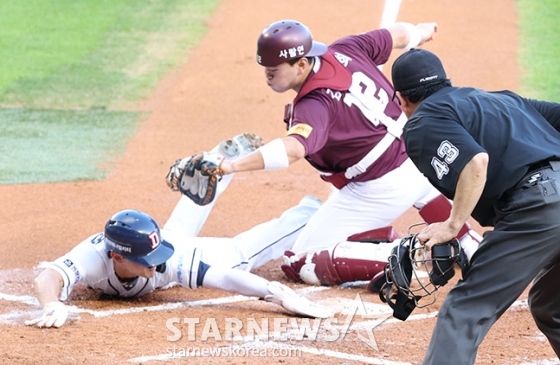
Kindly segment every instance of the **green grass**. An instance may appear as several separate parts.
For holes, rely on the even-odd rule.
[[[0,183],[26,183],[102,179],[120,156],[137,126],[146,116],[140,113],[126,111],[137,101],[148,96],[162,76],[182,59],[188,49],[196,45],[206,32],[206,21],[220,0],[34,0],[16,1],[0,0],[0,115]]]
[[[19,2],[5,1],[0,2],[0,31],[2,35],[0,39],[0,57],[2,64],[0,71],[0,90],[5,91],[7,87],[21,79],[41,79],[49,76],[54,70],[62,65],[73,64],[94,50],[98,44],[100,36],[106,32],[112,25],[127,1],[119,1],[99,0],[97,1],[23,1]]]
[[[149,95],[158,80],[181,59],[188,49],[196,45],[206,32],[206,20],[221,0],[32,0],[18,1],[0,0],[0,130],[0,183],[15,183],[69,181],[104,178],[124,149],[128,141],[145,115],[128,111],[129,106]],[[520,49],[518,59],[523,71],[520,92],[525,96],[560,101],[560,76],[556,64],[560,58],[560,24],[557,20],[560,10],[560,0],[517,0],[519,20]]]
[[[520,93],[525,96],[553,101],[560,102],[560,68],[558,64],[560,57],[560,6],[559,0],[518,0],[517,5],[519,20],[519,29],[520,47],[518,58],[522,71]]]
[[[129,137],[135,132],[137,123],[141,116],[138,112],[94,110],[83,111],[61,110],[44,110],[6,109],[0,111],[0,133],[3,143],[0,144],[0,183],[31,183],[57,181],[76,181],[97,179],[106,175],[113,166],[116,158],[123,153]]]
[[[30,0],[19,2],[2,1],[11,5],[0,5],[0,14],[10,14],[10,21],[5,24],[0,17],[0,33],[14,32],[15,36],[6,47],[2,47],[0,57],[12,57],[9,67],[0,66],[0,106],[24,106],[34,108],[115,108],[147,96],[155,84],[168,69],[176,63],[186,50],[196,44],[206,32],[205,22],[218,1],[214,0]],[[58,14],[44,17],[43,13]],[[14,25],[14,30],[10,31],[10,24]],[[53,5],[54,11],[46,10]]]

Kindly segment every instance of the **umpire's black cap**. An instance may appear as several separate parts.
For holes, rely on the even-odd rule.
[[[392,65],[392,80],[395,91],[400,91],[407,90],[423,86],[429,86],[437,84],[446,80],[447,78],[444,68],[439,58],[431,52],[423,49],[415,49],[413,48],[399,56]]]

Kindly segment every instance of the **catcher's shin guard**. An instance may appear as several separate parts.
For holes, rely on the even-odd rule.
[[[308,253],[305,257],[295,258],[291,252],[285,252],[285,263],[282,268],[288,278],[316,285],[337,285],[348,282],[370,280],[375,277],[382,277],[384,267],[395,239],[399,236],[391,226],[351,236],[348,241],[341,242],[332,249]]]
[[[345,262],[336,267],[347,273],[341,278],[335,269],[329,269],[335,265],[330,258],[330,254],[325,250],[302,257],[296,257],[292,251],[288,251],[284,252],[284,264],[280,267],[288,279],[297,282],[305,281],[309,284],[321,285],[338,285],[349,281],[368,280],[372,278],[360,279],[369,275],[358,274],[359,278],[352,280],[345,280],[353,276],[351,272],[356,271],[363,273],[370,264],[377,265],[378,260],[362,260],[352,259],[348,259],[338,258],[336,262]],[[391,242],[401,238],[392,226],[387,226],[352,235],[348,237],[348,241],[357,242],[367,242],[372,243]],[[315,279],[311,266],[306,266],[306,280],[302,280],[300,276],[301,269],[306,263],[310,264],[314,263],[313,256],[320,256],[320,271],[326,273],[331,272],[329,276],[333,279],[324,279],[322,283],[317,276]],[[386,257],[382,259],[386,262]]]

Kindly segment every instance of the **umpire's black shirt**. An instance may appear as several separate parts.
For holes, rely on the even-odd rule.
[[[471,216],[484,226],[493,226],[494,212],[493,205],[509,189],[516,185],[532,165],[543,160],[560,160],[560,134],[555,128],[560,129],[560,104],[526,99],[508,91],[488,92],[473,88],[445,87],[422,101],[409,119],[403,130],[407,153],[419,169],[441,193],[453,200],[459,175],[466,164],[478,153],[485,152],[490,155],[485,188]]]

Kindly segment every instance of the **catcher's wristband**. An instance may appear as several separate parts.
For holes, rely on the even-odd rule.
[[[262,156],[264,164],[264,170],[278,170],[283,169],[289,167],[289,160],[286,149],[284,143],[281,139],[275,139],[270,142],[266,144],[258,149]]]

